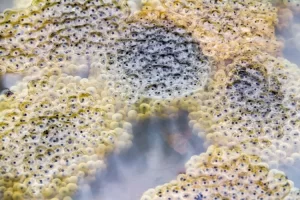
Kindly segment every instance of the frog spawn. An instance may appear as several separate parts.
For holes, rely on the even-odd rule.
[[[274,26],[277,22],[277,10],[270,2],[257,0],[229,1],[218,1],[205,0],[201,1],[195,0],[181,0],[177,1],[161,0],[154,1],[150,0],[146,0],[142,9],[143,14],[152,17],[158,12],[174,22],[178,26],[183,27],[190,32],[201,42],[200,45],[204,55],[213,57],[215,60],[220,61],[219,65],[224,67],[226,61],[231,59],[240,54],[247,52],[259,50],[274,55],[280,55],[282,48],[282,42],[276,39]]]
[[[1,41],[2,55],[2,60],[6,64],[1,66],[2,73],[27,70],[36,65],[41,68],[54,66],[44,64],[48,61],[58,63],[60,68],[63,68],[69,62],[87,62],[94,61],[94,59],[102,56],[104,51],[112,49],[111,47],[115,40],[115,34],[120,34],[116,27],[123,27],[122,20],[119,20],[118,16],[124,16],[123,10],[120,10],[120,4],[114,2],[114,4],[107,4],[101,1],[92,1],[60,3],[58,1],[48,4],[42,2],[38,4],[36,3],[29,9],[24,12],[17,13],[9,11],[4,14],[1,35],[5,36],[5,40]],[[200,6],[204,6],[206,10],[218,5],[219,11],[211,13],[212,12],[204,13],[209,17],[214,16],[218,17],[209,20],[208,26],[208,30],[201,32],[196,32],[190,31],[195,35],[199,34],[205,37],[198,37],[203,39],[202,48],[204,49],[203,53],[206,55],[213,56],[223,59],[230,58],[230,56],[240,51],[240,44],[244,45],[243,41],[237,44],[230,41],[230,34],[224,33],[228,41],[223,41],[218,34],[213,34],[213,37],[209,34],[214,30],[219,28],[219,26],[213,26],[212,21],[219,21],[220,13],[227,13],[226,8],[222,2],[216,1],[213,3],[209,1],[203,1]],[[271,53],[276,53],[278,50],[278,44],[273,39],[272,24],[274,21],[274,13],[268,4],[259,3],[258,1],[244,1],[235,5],[240,16],[244,14],[243,10],[249,6],[256,9],[260,7],[259,12],[264,19],[258,23],[254,20],[256,25],[253,24],[253,31],[254,35],[252,35],[245,29],[244,24],[241,24],[240,29],[254,37],[249,39],[256,44],[250,43],[249,48],[258,47],[263,49],[267,47],[271,49]],[[192,0],[187,4],[183,1],[180,3],[176,3],[180,6],[175,7],[169,6],[170,9],[176,8],[176,13],[180,12],[180,15],[170,15],[175,22],[177,26],[189,27],[194,28],[187,19],[187,16],[191,19],[190,15],[184,15],[185,16],[184,20],[178,20],[186,10],[181,8],[195,8]],[[97,27],[89,21],[91,15],[87,15],[85,8],[87,8],[96,4],[96,10],[99,9],[104,12],[104,18],[96,22],[102,22],[101,26]],[[12,182],[6,180],[13,180],[9,175],[8,178],[3,180],[8,181],[8,189],[6,194],[9,199],[16,193],[15,198],[22,198],[24,187],[17,185],[12,187]],[[65,182],[56,180],[52,182],[57,185],[61,190],[59,198],[68,195],[65,188]],[[121,112],[122,114],[113,115],[112,116],[110,103],[105,109],[114,120],[118,120],[122,119],[122,115],[125,116],[127,112]],[[94,33],[90,33],[90,26],[94,30],[102,27],[106,30],[111,30],[106,33],[104,37],[97,31]],[[260,74],[253,76],[257,79],[264,82],[265,81],[263,77],[264,70],[257,70]],[[46,190],[45,194],[50,196],[57,191],[57,189],[53,190],[50,188],[56,188],[52,186]],[[237,80],[233,79],[236,86],[242,88],[248,87],[248,84],[237,84]],[[13,113],[9,113],[4,117],[18,116],[18,111],[13,110]],[[263,105],[261,108],[266,111],[263,113],[268,113],[270,106]],[[51,120],[44,123],[47,127],[56,122],[54,117],[54,122]],[[227,21],[225,20],[226,27],[230,29],[231,18]],[[149,96],[150,93],[142,87],[142,94],[145,94]],[[162,98],[161,94],[155,92],[150,95]],[[65,27],[65,22],[72,25],[68,26],[70,28],[65,30],[61,27]],[[129,115],[134,118],[137,112],[131,111]],[[133,78],[130,83],[133,87],[137,81]],[[103,95],[113,94],[113,91],[103,92]],[[109,102],[109,98],[102,101],[105,105]],[[98,77],[98,80],[107,80],[106,77]],[[120,11],[120,15],[115,15],[115,11],[113,9]],[[50,20],[49,24],[43,22],[46,18]],[[50,41],[42,33],[44,32],[52,40]],[[22,44],[25,43],[25,47],[19,47],[15,45]],[[207,125],[211,124],[209,120],[204,120]],[[84,40],[87,38],[92,38],[92,42]],[[253,20],[246,21],[247,17],[242,19],[249,23],[253,21]],[[262,89],[269,85],[263,84],[260,89]],[[252,11],[245,16],[253,16]],[[8,18],[12,19],[13,24],[7,21]],[[211,41],[216,41],[216,45],[211,45]],[[67,183],[77,182],[72,180],[67,180]],[[194,198],[199,198],[199,193],[195,194]],[[242,92],[238,94],[244,97],[245,93]],[[33,86],[30,84],[36,82],[34,81],[29,83],[29,88]],[[14,105],[8,105],[10,109],[14,108]],[[146,105],[141,105],[142,109],[145,110]],[[115,127],[117,123],[112,123],[111,127]],[[240,33],[238,29],[231,32]],[[24,32],[16,32],[16,30],[25,30]],[[69,31],[73,34],[62,34]],[[108,61],[103,64],[112,65]],[[33,93],[38,96],[39,92],[36,91]],[[242,18],[234,17],[234,19],[240,20]],[[239,36],[232,34],[233,38]],[[189,11],[186,13],[193,13],[195,9],[191,12]],[[13,26],[16,24],[21,24],[21,29],[19,25]],[[163,31],[168,30],[164,26]],[[36,40],[36,36],[40,36],[38,40]],[[247,73],[252,69],[246,69]],[[97,83],[93,81],[93,85],[97,85]],[[37,102],[41,99],[37,99],[33,102]],[[295,106],[292,102],[289,106]],[[131,88],[126,93],[129,91],[135,91]],[[198,85],[203,86],[205,82]],[[291,93],[293,94],[293,89],[290,89]],[[40,41],[44,41],[46,43],[40,43]],[[227,42],[231,43],[227,47]],[[197,51],[193,47],[192,51]],[[207,70],[204,70],[204,74],[206,74]],[[174,2],[170,1],[171,6]],[[226,51],[219,52],[221,49]],[[132,61],[131,57],[127,60]],[[19,90],[14,92],[17,93],[21,91]],[[43,20],[39,21],[41,16]],[[208,24],[205,21],[204,26]],[[78,16],[84,17],[79,19]],[[91,21],[97,20],[97,16],[96,18]],[[247,107],[248,111],[251,106]],[[257,17],[257,13],[253,13]],[[63,40],[63,44],[59,43]],[[218,44],[222,44],[221,48]],[[80,57],[82,59],[75,60]],[[240,75],[238,71],[236,75]],[[70,109],[74,109],[72,105]],[[41,34],[36,31],[39,30]],[[265,34],[258,34],[262,32]],[[125,72],[129,72],[126,70],[125,66]],[[255,112],[259,111],[257,108]],[[56,133],[49,133],[54,135]],[[18,42],[15,38],[19,39]],[[125,74],[126,77],[129,73]],[[60,33],[55,35],[54,33]],[[90,11],[93,12],[92,8]]]
[[[4,162],[0,164],[1,173],[0,180],[1,184],[0,197],[5,200],[16,199],[50,199],[56,197],[60,199],[73,195],[77,190],[79,181],[84,179],[93,178],[97,170],[105,168],[105,155],[113,150],[127,148],[131,143],[131,124],[125,121],[127,113],[126,107],[116,103],[121,101],[109,94],[109,85],[103,85],[97,88],[93,87],[97,82],[92,79],[83,79],[62,73],[60,69],[54,68],[50,70],[37,71],[29,76],[25,77],[23,81],[13,88],[14,94],[1,96],[1,102],[8,101],[10,106],[2,112],[1,119],[1,158]]]
[[[260,158],[257,156],[244,154],[242,150],[237,147],[230,147],[232,148],[222,147],[210,146],[207,151],[199,156],[193,156],[186,164],[186,173],[178,175],[177,179],[168,183],[149,190],[145,192],[141,199],[144,200],[150,200],[166,199],[170,200],[185,199],[196,199],[194,200],[203,199],[285,199],[293,187],[293,183],[288,180],[282,172],[275,170],[270,170],[266,164],[261,162]],[[296,189],[293,189],[293,194],[296,200],[298,199],[300,194],[296,192]]]
[[[117,54],[116,58],[118,67],[122,69],[124,74],[124,79],[128,80],[132,87],[137,89],[140,97],[155,99],[166,99],[183,96],[204,87],[210,74],[211,64],[208,58],[202,53],[198,43],[184,29],[176,27],[171,21],[163,20],[158,23],[148,20],[139,20],[139,22],[130,22],[126,28],[122,31],[122,35],[118,42]]]
[[[295,66],[283,59],[277,59],[268,55],[258,54],[251,55],[235,59],[233,63],[225,70],[220,70],[216,72],[214,80],[207,90],[207,94],[200,98],[195,95],[198,107],[192,107],[190,111],[190,124],[199,135],[211,143],[226,146],[231,146],[240,145],[243,150],[249,154],[260,155],[263,160],[273,167],[277,167],[281,165],[293,165],[294,162],[299,159],[298,137],[299,127],[297,123],[298,107],[296,91],[299,69]],[[204,134],[198,131],[200,127],[204,127],[208,131]]]
[[[299,160],[299,143],[298,108],[299,68],[282,58],[276,58],[261,52],[254,52],[236,58],[224,69],[219,69],[214,73],[214,77],[205,90],[186,98],[194,103],[187,107],[190,113],[190,125],[199,136],[207,140],[207,145],[212,143],[219,146],[211,146],[206,153],[191,158],[186,167],[186,174],[178,176],[177,180],[148,190],[141,199],[197,199],[201,193],[203,199],[300,199],[299,189],[293,187],[293,182],[289,181],[283,172],[271,169],[284,165],[293,166],[295,162]],[[261,183],[265,186],[270,183],[270,187],[260,188]],[[266,192],[266,188],[271,189]]]
[[[1,34],[4,38],[0,42],[0,58],[2,62],[0,69],[1,73],[26,71],[30,67],[37,66],[41,68],[45,68],[45,62],[51,62],[62,67],[72,64],[89,64],[100,61],[109,68],[116,68],[115,64],[120,65],[120,78],[128,78],[134,88],[138,88],[136,96],[166,98],[189,93],[196,88],[200,88],[204,86],[208,77],[210,66],[207,58],[202,53],[197,41],[193,40],[189,33],[182,28],[178,28],[169,20],[165,20],[160,24],[153,22],[146,22],[134,21],[128,24],[124,21],[129,17],[128,9],[124,1],[118,1],[110,4],[100,1],[69,2],[65,1],[49,1],[45,2],[33,2],[32,6],[23,10],[5,12],[2,17],[2,29]],[[158,18],[153,21],[159,22],[163,19]],[[134,71],[133,65],[140,67]],[[168,37],[163,38],[164,34]],[[115,59],[114,54],[118,55]]]
[[[41,68],[45,68],[45,63],[53,62],[62,66],[68,66],[71,64],[84,64],[93,62],[93,58],[98,59],[99,54],[110,48],[118,26],[122,26],[123,20],[128,14],[122,2],[106,3],[100,0],[92,1],[62,1],[55,0],[51,1],[34,1],[30,7],[20,10],[8,10],[1,14],[0,21],[0,33],[2,38],[0,42],[0,58],[2,62],[0,69],[1,74],[8,72],[22,72],[36,65]]]

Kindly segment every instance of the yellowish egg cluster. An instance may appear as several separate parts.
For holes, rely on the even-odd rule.
[[[35,0],[30,7],[20,10],[6,10],[0,17],[0,33],[1,37],[0,44],[0,61],[1,59],[0,73],[11,72],[21,72],[33,66],[44,68],[46,63],[52,61],[61,65],[66,65],[92,62],[93,58],[97,58],[111,49],[111,44],[114,43],[114,39],[118,34],[117,28],[121,27],[127,12],[125,7],[118,1],[104,1],[100,0],[90,1],[71,1],[49,0],[45,1]]]
[[[241,53],[256,50],[260,50],[275,55],[281,53],[282,43],[276,40],[274,26],[277,21],[277,10],[269,1],[253,0],[227,1],[215,0],[217,1],[205,0],[200,1],[196,0],[171,0],[173,1],[166,0],[156,1],[150,0],[145,2],[143,9],[144,15],[151,15],[155,12],[160,12],[179,26],[183,27],[191,33],[199,42],[204,55],[213,56],[217,61],[228,62],[235,56]]]
[[[209,143],[213,143],[206,153],[192,157],[186,166],[187,171],[175,181],[146,192],[142,199],[196,199],[299,199],[299,193],[282,172],[271,170],[262,161],[274,166],[281,164],[291,164],[300,157],[299,96],[300,69],[283,59],[272,57],[281,53],[282,43],[274,35],[274,25],[284,28],[293,15],[279,9],[279,20],[277,24],[277,10],[269,1],[261,0],[224,1],[220,0],[145,0],[140,11],[131,14],[128,6],[134,3],[123,0],[35,0],[30,7],[22,10],[6,10],[0,17],[0,74],[11,72],[23,72],[24,80],[0,96],[0,199],[8,200],[29,199],[70,199],[78,188],[78,181],[93,177],[98,169],[105,167],[105,155],[114,150],[118,151],[130,145],[131,120],[140,120],[156,115],[171,117],[181,108],[190,112],[190,126]],[[90,72],[87,79],[77,76],[81,70]],[[285,9],[289,8],[291,1],[287,1]]]
[[[299,159],[300,151],[299,146],[300,138],[298,121],[299,109],[298,92],[300,71],[298,67],[283,59],[278,59],[260,52],[234,59],[233,63],[227,66],[226,70],[218,70],[215,74],[213,80],[205,92],[191,97],[197,101],[196,108],[192,107],[190,115],[191,120],[190,124],[198,134],[213,144],[228,146],[241,145],[245,152],[252,154],[260,155],[264,161],[276,166],[279,162],[282,164],[291,164],[297,159]],[[200,131],[200,128],[205,128],[207,132]]]
[[[2,94],[1,103],[9,102],[9,107],[1,111],[0,120],[0,140],[0,199],[8,200],[31,199],[50,199],[56,197],[60,199],[70,196],[77,190],[78,179],[89,177],[93,178],[97,170],[105,167],[104,159],[106,154],[113,150],[128,147],[131,143],[131,124],[125,121],[128,111],[122,103],[123,99],[119,96],[111,94],[110,90],[115,91],[109,82],[102,81],[100,86],[96,79],[84,79],[62,73],[59,68],[46,68],[42,70],[31,68],[30,76],[26,76],[23,81],[11,89],[14,94],[7,96]]]
[[[267,164],[261,162],[260,158],[257,156],[244,154],[242,149],[235,147],[230,148],[222,147],[210,146],[207,151],[199,156],[193,156],[186,164],[186,173],[178,175],[177,179],[168,183],[145,192],[141,199],[144,200],[185,200],[208,200],[215,199],[213,200],[252,199],[285,199],[293,187],[293,183],[288,180],[284,174],[285,173],[275,170],[270,170]],[[299,199],[300,195],[299,191],[293,188],[294,199]]]
[[[0,33],[3,38],[0,42],[0,57],[2,61],[0,69],[1,73],[12,72],[21,72],[33,66],[44,68],[46,63],[51,62],[57,63],[61,67],[72,63],[81,64],[92,63],[96,61],[112,69],[119,68],[120,78],[127,79],[135,90],[134,100],[137,96],[156,97],[165,98],[174,96],[203,87],[206,82],[211,67],[197,43],[185,29],[178,27],[171,21],[159,16],[150,20],[137,20],[125,21],[129,15],[125,2],[121,1],[99,1],[34,1],[31,7],[21,10],[7,10],[3,15],[0,24]]]

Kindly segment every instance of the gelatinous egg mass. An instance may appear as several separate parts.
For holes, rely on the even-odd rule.
[[[300,200],[300,192],[292,181],[294,177],[286,177],[288,167],[296,169],[300,167],[300,90],[300,68],[282,57],[287,48],[284,44],[294,43],[294,47],[298,46],[299,27],[290,23],[298,18],[300,1],[296,0],[291,1],[249,0],[145,0],[141,1],[123,0],[15,0],[15,6],[0,13],[0,80],[5,82],[2,87],[7,86],[0,94],[0,200],[69,200],[76,197],[76,193],[92,183],[105,168],[110,168],[106,159],[112,154],[117,158],[122,151],[133,150],[132,144],[133,138],[132,125],[157,119],[164,120],[180,118],[181,111],[189,114],[185,126],[190,126],[193,133],[201,138],[203,144],[192,139],[191,132],[164,133],[162,144],[178,154],[191,157],[183,170],[173,175],[175,180],[148,190],[140,198],[144,200],[162,200],[261,199]],[[190,144],[203,146],[207,149],[199,155],[189,152]],[[154,155],[141,151],[135,157],[150,157]],[[140,137],[147,137],[146,126],[140,133]],[[293,34],[284,32],[289,29],[296,30]],[[153,147],[153,152],[164,153]],[[9,77],[18,77],[16,83]],[[285,39],[289,34],[293,39]]]
[[[0,32],[2,38],[0,44],[0,56],[2,61],[0,69],[1,73],[10,72],[21,72],[33,66],[38,66],[43,69],[47,64],[52,63],[61,67],[68,63],[85,64],[91,61],[95,57],[99,58],[101,53],[111,46],[114,36],[113,32],[117,32],[115,29],[125,21],[122,20],[126,15],[125,7],[122,7],[120,3],[114,2],[105,2],[99,0],[91,1],[61,1],[55,0],[53,1],[33,1],[31,6],[25,9],[17,10],[7,10],[1,14],[1,21]]]
[[[117,59],[118,65],[124,70],[125,78],[130,80],[130,84],[135,88],[139,90],[141,95],[150,98],[161,98],[165,99],[180,96],[191,93],[193,90],[202,89],[205,85],[208,79],[211,67],[207,56],[203,55],[199,43],[194,40],[189,33],[182,28],[178,28],[169,21],[165,20],[161,24],[157,24],[146,21],[143,23],[131,23],[126,27],[118,44]]]

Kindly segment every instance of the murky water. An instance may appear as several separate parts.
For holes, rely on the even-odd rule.
[[[180,112],[178,118],[170,119],[152,118],[148,120],[140,122],[134,125],[133,133],[134,137],[132,147],[118,155],[111,155],[108,159],[107,170],[98,175],[96,181],[89,186],[85,186],[83,190],[77,194],[76,200],[95,200],[102,199],[106,200],[115,199],[132,200],[139,199],[143,192],[158,185],[163,184],[172,180],[180,173],[184,172],[184,165],[189,158],[193,155],[197,155],[205,151],[202,140],[198,137],[191,134],[191,131],[187,125],[187,112]],[[170,146],[167,141],[173,134],[179,134],[185,136],[187,140],[186,144],[182,144],[181,151],[174,145]]]
[[[0,0],[0,12],[2,12],[6,9],[13,7],[13,0]]]

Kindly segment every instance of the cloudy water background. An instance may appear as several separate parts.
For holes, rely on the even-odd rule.
[[[0,10],[2,13],[5,9],[10,8],[13,6],[13,0],[0,0]]]
[[[193,155],[198,155],[205,150],[202,139],[194,135],[188,126],[188,120],[187,113],[183,111],[178,113],[178,117],[170,119],[164,119],[156,117],[143,121],[134,123],[133,132],[134,137],[132,147],[125,151],[118,154],[114,154],[107,158],[107,169],[98,174],[95,181],[88,185],[83,185],[80,190],[75,196],[75,200],[112,200],[116,199],[129,200],[135,200],[139,199],[143,192],[150,188],[166,183],[174,179],[180,173],[184,172],[184,163]],[[280,23],[281,25],[277,31],[278,36],[285,44],[284,57],[297,64],[300,65],[300,18],[295,15],[291,14],[289,10],[282,8],[280,11]],[[300,187],[300,163],[293,166],[286,166],[279,168],[287,174],[288,178],[294,182],[296,187]],[[17,74],[8,74],[0,78],[0,90],[11,87],[22,77]],[[0,0],[0,12],[13,6],[13,0]]]

